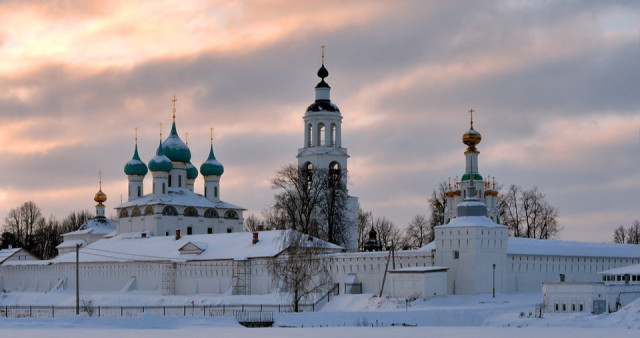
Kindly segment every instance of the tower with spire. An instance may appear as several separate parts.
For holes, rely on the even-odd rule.
[[[191,152],[188,146],[188,132],[185,144],[179,137],[176,125],[176,99],[174,94],[172,101],[172,124],[169,136],[163,142],[162,137],[162,122],[160,126],[160,140],[154,157],[146,165],[141,161],[138,153],[137,134],[133,158],[124,166],[129,183],[128,201],[115,208],[118,214],[118,233],[145,233],[145,236],[171,236],[179,229],[181,235],[238,232],[243,230],[243,208],[220,200],[220,180],[224,170],[222,164],[216,159],[213,149],[213,128],[211,128],[211,144],[208,158],[199,168],[204,180],[204,196],[194,192],[195,182],[198,176],[198,169],[191,162]],[[152,175],[152,193],[144,195],[143,180],[149,170]]]
[[[481,142],[482,138],[481,134],[473,128],[473,116],[474,110],[470,108],[470,129],[465,132],[462,137],[462,141],[467,147],[464,153],[465,157],[465,171],[460,179],[456,176],[452,185],[450,178],[445,192],[446,198],[445,223],[448,223],[455,218],[459,216],[457,206],[465,200],[471,192],[486,205],[486,215],[496,223],[500,223],[499,216],[499,211],[497,207],[497,192],[495,188],[495,176],[492,183],[488,175],[486,180],[480,175],[478,167],[478,156],[480,153],[476,147]]]
[[[478,171],[478,156],[479,152],[475,146],[481,142],[481,135],[473,127],[473,110],[470,110],[471,116],[470,129],[462,135],[462,141],[467,147],[465,152],[466,164],[466,170],[460,181],[455,180],[454,186],[449,185],[446,192],[447,198],[447,208],[445,212],[446,224],[434,227],[436,249],[435,260],[436,265],[448,267],[447,276],[447,293],[452,294],[468,294],[491,293],[494,284],[497,292],[506,292],[506,264],[508,233],[508,227],[496,223],[496,216],[495,201],[492,188],[486,184]]]
[[[322,63],[316,75],[321,79],[315,88],[315,101],[307,109],[304,115],[303,147],[298,149],[298,166],[307,170],[313,170],[319,168],[328,169],[332,172],[339,173],[345,187],[347,186],[347,161],[349,157],[347,149],[342,146],[341,130],[342,116],[338,106],[331,102],[330,95],[331,86],[324,80],[330,75],[324,63],[324,46],[322,46]],[[346,223],[347,231],[347,242],[344,246],[351,251],[357,251],[357,218],[358,202],[357,197],[349,196],[347,203]]]

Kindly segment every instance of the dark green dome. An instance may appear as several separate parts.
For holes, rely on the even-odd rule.
[[[219,176],[223,174],[224,168],[222,164],[216,159],[214,154],[212,145],[211,144],[210,153],[208,159],[200,166],[200,171],[203,176],[209,176],[214,175]]]
[[[164,152],[162,142],[160,143],[155,156],[150,160],[148,167],[151,172],[170,172],[173,168],[172,161],[168,157],[164,155]]]
[[[474,179],[474,181],[482,181],[483,179],[481,175],[476,173],[473,177]],[[469,181],[470,179],[470,175],[467,173],[466,173],[462,176],[461,181]]]
[[[171,133],[167,139],[163,142],[164,153],[170,160],[174,162],[178,162],[189,163],[191,158],[191,153],[188,147],[179,137],[176,130],[175,120],[172,125]]]
[[[192,180],[197,178],[198,174],[198,171],[196,167],[190,162],[187,165],[187,179],[188,179]]]
[[[126,163],[124,169],[125,174],[129,176],[135,175],[136,176],[145,176],[148,171],[146,164],[142,162],[138,154],[137,144],[136,143],[134,154],[131,160]]]

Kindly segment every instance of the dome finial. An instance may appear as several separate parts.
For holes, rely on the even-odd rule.
[[[172,102],[173,106],[172,104],[173,121],[175,124],[175,118],[176,108],[175,104],[177,100],[175,94],[173,96]]]
[[[471,108],[468,112],[470,113],[470,129],[473,129],[473,114],[474,110],[472,109]]]
[[[162,141],[162,129],[163,123],[161,122],[160,121],[159,125],[160,141]]]
[[[322,65],[324,65],[325,51],[325,46],[324,43],[321,47],[322,50],[321,55],[322,53],[321,59],[322,57]]]
[[[137,145],[138,138],[137,135],[138,128],[136,127],[134,127],[135,143],[136,147]]]
[[[94,201],[98,203],[98,206],[102,206],[102,203],[106,201],[108,199],[107,198],[106,194],[102,192],[101,187],[102,176],[102,172],[100,169],[99,174],[99,190],[94,196]]]
[[[189,133],[188,130],[185,134],[185,143],[188,147],[188,137]]]
[[[210,142],[212,146],[213,143],[213,133],[214,129],[212,126],[210,129]]]

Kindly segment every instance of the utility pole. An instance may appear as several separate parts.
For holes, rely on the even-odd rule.
[[[79,303],[79,252],[80,244],[76,244],[76,294],[76,315],[79,315],[79,308],[80,310]]]

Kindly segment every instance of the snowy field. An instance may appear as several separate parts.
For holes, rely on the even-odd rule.
[[[439,337],[542,337],[636,337],[640,336],[640,301],[635,302],[615,313],[596,316],[581,313],[567,314],[545,313],[542,319],[528,315],[542,299],[540,293],[522,293],[497,296],[494,300],[491,295],[439,297],[428,301],[421,300],[405,303],[403,299],[379,298],[370,294],[337,296],[320,311],[313,313],[274,313],[275,328],[250,329],[242,327],[231,317],[167,317],[147,313],[139,317],[101,318],[78,317],[62,318],[0,318],[0,337],[73,337],[77,336],[100,337],[138,337],[142,336],[169,337],[188,335],[228,337],[256,336],[263,337],[424,337],[435,335]],[[147,293],[130,292],[126,293],[99,293],[88,295],[96,305],[182,305],[194,303],[198,304],[277,303],[282,298],[277,295],[247,296],[201,295],[195,296],[163,296]],[[36,293],[0,293],[0,305],[74,305],[73,293],[57,292],[48,294]]]

